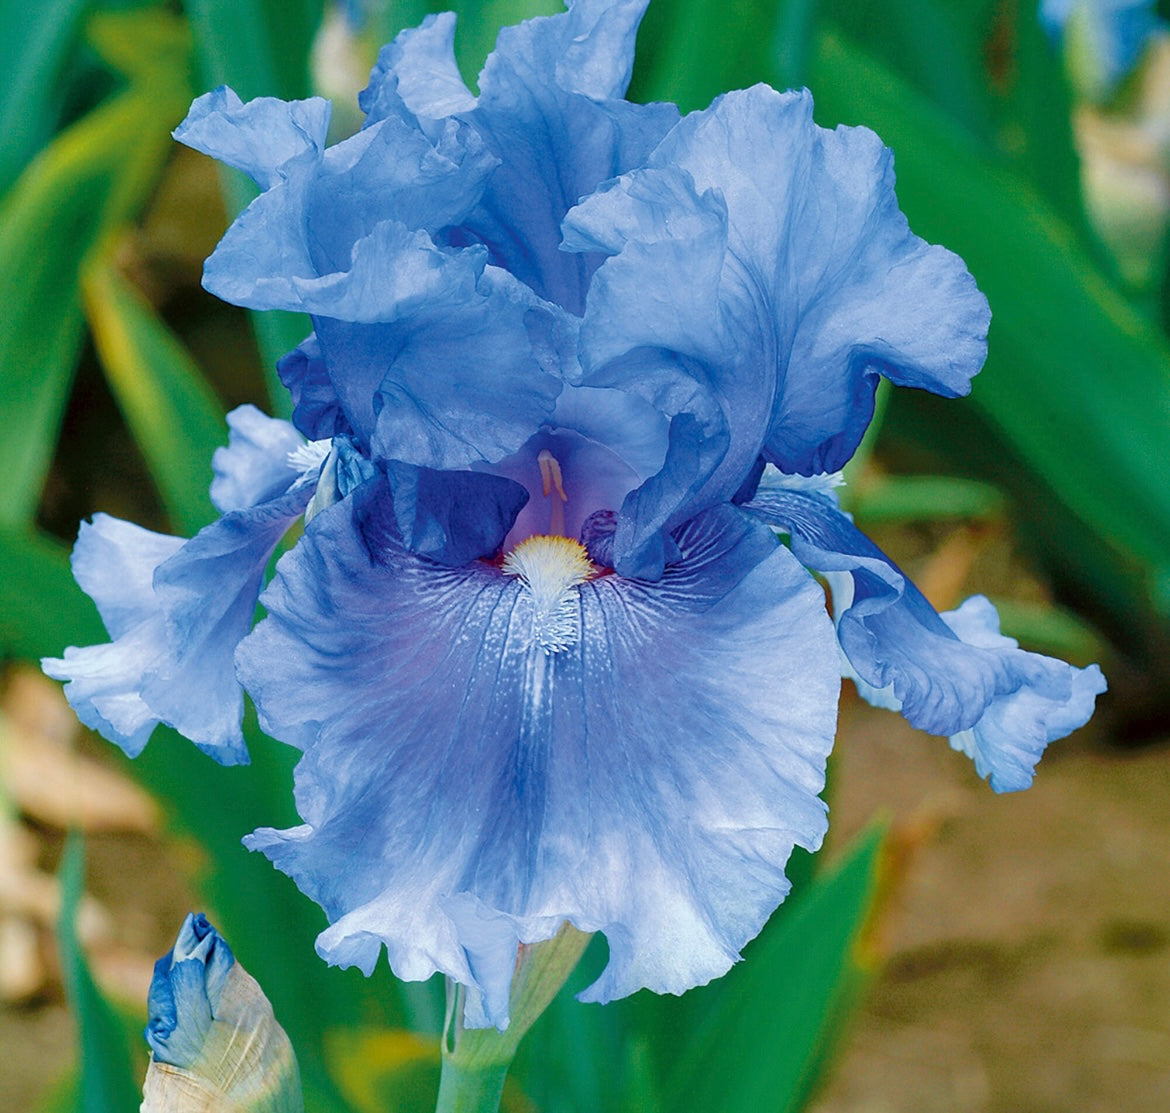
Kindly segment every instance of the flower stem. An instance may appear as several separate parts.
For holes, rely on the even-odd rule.
[[[440,1086],[435,1113],[494,1113],[498,1110],[510,1061],[492,1064],[479,1068],[465,1069],[445,1053],[442,1062]]]
[[[511,990],[510,1022],[506,1030],[464,1028],[464,988],[448,981],[448,1017],[443,1041],[440,1086],[435,1113],[497,1113],[507,1073],[522,1038],[560,989],[588,944],[590,936],[565,923],[555,937],[540,943],[520,946]]]

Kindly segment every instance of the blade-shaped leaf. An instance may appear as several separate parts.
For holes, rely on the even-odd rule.
[[[878,873],[885,828],[877,826],[862,836],[837,869],[817,878],[798,901],[781,909],[758,939],[746,949],[744,962],[715,984],[692,992],[706,1017],[674,1051],[664,1109],[684,1113],[699,1109],[716,1113],[778,1113],[801,1108],[826,1065],[845,1007],[853,1002],[869,971],[862,957],[861,940],[879,888]]]
[[[87,5],[85,0],[42,0],[35,4],[12,3],[0,4],[0,73],[5,74],[0,89],[0,133],[5,139],[0,145],[0,194],[15,180],[26,160],[42,145],[51,127],[50,85],[62,66],[69,48],[77,35],[80,19]]]
[[[1117,564],[1143,567],[1147,598],[1155,604],[1170,567],[1170,494],[1162,470],[1170,450],[1170,348],[1154,327],[1136,313],[1087,258],[1074,233],[1022,178],[995,161],[904,83],[838,35],[822,37],[814,68],[818,110],[824,122],[864,123],[873,127],[896,152],[899,199],[917,233],[960,253],[989,297],[993,312],[989,364],[976,380],[971,402],[1001,432],[1028,469],[1075,516],[1084,532],[1082,544]],[[1017,480],[1024,485],[1035,481],[1025,472]]]
[[[122,1023],[94,983],[77,937],[75,922],[84,887],[84,847],[81,834],[74,830],[68,838],[59,874],[62,893],[62,903],[58,925],[58,945],[67,992],[77,1022],[81,1064],[78,1113],[133,1113],[138,1109],[141,1095]]]
[[[77,585],[70,571],[67,550],[58,542],[37,534],[0,528],[0,649],[3,653],[34,661],[43,656],[59,655],[67,645],[88,644],[105,640],[105,631],[93,605]]]
[[[685,111],[705,107],[714,97],[731,88],[738,88],[775,75],[778,57],[797,70],[805,53],[799,36],[807,34],[812,24],[803,0],[741,0],[730,15],[727,5],[713,0],[676,0],[675,4],[650,5],[639,36],[639,61],[630,95],[633,100],[672,100]],[[779,49],[778,35],[798,35]]]
[[[215,448],[226,440],[225,411],[189,353],[153,311],[149,304],[119,273],[106,252],[85,269],[83,280],[84,302],[98,352],[112,390],[145,457],[176,532],[192,534],[215,517],[208,493],[211,456]]]
[[[0,303],[6,308],[0,320],[0,422],[5,430],[0,456],[5,482],[0,491],[0,524],[18,525],[32,520],[82,341],[83,327],[78,285],[80,264],[109,227],[126,219],[142,206],[171,148],[169,134],[185,104],[187,84],[160,67],[154,76],[109,101],[60,135],[22,175],[0,209]]]

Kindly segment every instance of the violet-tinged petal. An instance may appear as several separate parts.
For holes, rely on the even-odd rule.
[[[635,167],[679,118],[676,106],[663,104],[637,105],[620,100],[630,76],[636,31],[646,0],[579,0],[565,12],[504,28],[479,78],[481,93],[474,111],[465,115],[501,162],[488,181],[479,204],[452,234],[453,243],[483,242],[491,249],[493,263],[508,269],[540,295],[574,313],[582,312],[588,280],[598,261],[595,257],[567,255],[559,251],[561,221],[569,209],[601,182]]]
[[[303,446],[304,441],[295,428],[286,421],[269,417],[253,405],[245,404],[228,413],[229,445],[216,449],[212,459],[214,476],[211,486],[211,499],[220,512],[249,508],[283,494],[298,476],[298,468],[289,459],[290,454]]]
[[[289,390],[293,404],[293,424],[308,440],[320,440],[353,432],[330,377],[315,334],[311,334],[296,348],[278,360],[277,369],[281,382]]]
[[[556,408],[545,427],[531,437],[518,452],[483,469],[511,478],[526,488],[532,497],[518,514],[505,546],[510,548],[534,534],[560,534],[576,538],[586,520],[596,512],[620,507],[628,492],[661,468],[667,445],[669,427],[660,413],[635,395],[627,392],[566,387],[557,399]],[[541,464],[541,456],[551,456],[558,470],[559,489],[546,488],[546,477]]]
[[[807,566],[832,577],[839,642],[863,694],[879,706],[898,708],[911,724],[930,733],[951,737],[954,747],[974,756],[979,774],[989,776],[994,790],[1005,791],[1027,787],[1045,745],[1084,724],[1092,713],[1095,696],[1106,689],[1097,665],[1081,670],[1055,659],[1019,649],[1014,641],[1000,635],[994,609],[986,600],[974,599],[955,612],[940,616],[910,580],[840,511],[829,495],[764,487],[741,509],[790,534],[793,553]]]
[[[496,554],[522,506],[528,501],[528,493],[517,483],[497,475],[465,471],[439,471],[393,462],[386,466],[386,476],[392,499],[394,517],[400,540],[413,553],[446,566],[459,566]]]
[[[366,440],[373,456],[442,470],[497,460],[516,450],[552,413],[562,385],[559,376],[544,369],[532,345],[532,332],[542,333],[541,317],[560,311],[544,305],[505,272],[483,267],[483,257],[466,252],[453,256],[435,252],[438,270],[413,286],[399,320],[362,327],[343,320],[318,320],[317,337],[345,410],[358,436]],[[386,261],[386,283],[412,284]]]
[[[676,993],[723,973],[789,889],[782,868],[794,845],[816,847],[824,831],[823,773],[833,736],[838,679],[837,651],[820,590],[768,533],[730,510],[715,510],[683,529],[677,541],[683,556],[655,585],[607,575],[569,588],[564,649],[547,651],[539,639],[537,602],[526,584],[485,563],[450,570],[413,556],[399,546],[384,489],[374,483],[315,519],[263,597],[269,616],[238,648],[238,666],[267,731],[305,750],[296,775],[300,828],[258,831],[248,839],[323,907],[333,925],[318,939],[318,951],[332,962],[372,970],[383,944],[398,975],[419,980],[439,969],[484,994],[482,1020],[506,1023],[507,993],[484,973],[514,959],[517,943],[551,936],[563,920],[609,937],[610,964],[585,997],[605,1001],[643,987]]]

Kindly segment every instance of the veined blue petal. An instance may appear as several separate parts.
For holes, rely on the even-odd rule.
[[[372,72],[369,84],[359,97],[359,106],[367,114],[366,127],[392,115],[405,115],[414,120],[436,120],[474,109],[477,100],[464,83],[455,58],[453,45],[456,21],[455,12],[429,14],[418,27],[402,31],[393,41],[382,48]]]
[[[402,316],[384,324],[356,325],[350,320],[318,319],[317,334],[323,356],[350,423],[375,457],[444,470],[502,458],[517,449],[552,413],[563,382],[543,367],[533,347],[533,332],[543,333],[540,318],[560,311],[542,303],[507,273],[483,266],[483,255],[466,252],[453,256],[434,251],[435,270],[412,278],[407,269],[414,264],[408,252],[402,271],[393,267],[391,254],[377,256],[385,268],[383,292],[400,282],[410,301],[399,310]]]
[[[195,99],[185,120],[172,132],[176,140],[245,172],[263,189],[267,190],[294,175],[298,167],[315,164],[324,150],[331,110],[329,101],[319,98],[289,102],[264,96],[245,103],[228,87],[222,86]]]
[[[282,383],[289,390],[293,403],[293,424],[309,440],[324,439],[353,432],[331,380],[315,334],[311,334],[296,348],[278,361],[277,370]]]
[[[546,75],[554,74],[556,83],[561,89],[597,100],[623,98],[633,70],[636,33],[649,0],[571,0],[565,13],[533,19],[501,29],[494,52],[490,55],[479,82],[485,91],[521,78],[547,80]]]
[[[644,987],[677,993],[724,972],[788,890],[782,867],[794,845],[818,846],[826,823],[819,793],[833,734],[839,676],[835,643],[820,590],[771,535],[728,508],[712,511],[679,532],[681,558],[655,585],[608,574],[567,589],[560,651],[543,647],[537,598],[525,584],[488,563],[445,569],[401,549],[384,489],[375,482],[313,521],[297,549],[283,558],[263,601],[269,615],[237,650],[238,667],[268,732],[305,750],[295,777],[301,828],[257,831],[250,839],[324,908],[332,924],[317,943],[328,960],[372,971],[383,944],[398,975],[417,980],[439,969],[484,994],[484,1020],[507,1022],[507,989],[484,973],[514,959],[517,942],[550,937],[563,920],[608,935],[611,963],[585,997],[604,1001]]]
[[[242,733],[243,695],[232,665],[235,646],[251,627],[267,563],[278,542],[312,497],[313,485],[305,484],[261,505],[227,513],[189,541],[155,534],[102,514],[82,528],[74,554],[74,575],[99,606],[112,643],[82,648],[68,647],[62,659],[44,659],[41,666],[48,675],[66,682],[65,694],[81,721],[136,757],[160,721],[173,727],[222,764],[239,764],[249,760]]]
[[[504,29],[480,76],[481,97],[473,99],[459,77],[451,47],[453,21],[448,17],[430,17],[419,29],[405,32],[383,50],[361,102],[372,126],[394,117],[408,120],[433,139],[456,120],[470,125],[499,162],[487,179],[478,205],[464,218],[451,220],[446,239],[457,247],[479,242],[489,247],[492,262],[510,271],[543,298],[578,314],[584,306],[585,290],[596,259],[559,253],[560,225],[565,213],[598,183],[634,167],[679,118],[673,105],[634,105],[621,100],[632,69],[634,39],[646,0],[579,0],[566,12]]]
[[[705,479],[688,507],[672,508],[672,515],[684,515],[727,497],[760,452],[787,472],[835,471],[852,455],[872,415],[872,399],[878,376],[947,395],[965,394],[985,355],[988,306],[958,257],[911,235],[893,194],[892,155],[864,128],[819,129],[813,122],[811,96],[757,87],[718,98],[709,109],[691,114],[671,130],[641,166],[583,199],[566,220],[566,248],[609,253],[591,285],[582,332],[584,381],[592,386],[619,376],[623,362],[652,351],[721,406],[730,435],[727,461]]]
[[[214,476],[211,486],[211,497],[215,506],[222,512],[252,507],[284,493],[298,475],[298,468],[289,459],[290,454],[303,446],[304,440],[289,422],[269,417],[253,405],[245,404],[228,413],[229,445],[216,450],[212,459]]]
[[[386,468],[386,476],[391,495],[396,526],[403,545],[413,553],[447,566],[461,566],[480,558],[490,558],[498,552],[521,507],[528,501],[528,494],[519,483],[497,475],[466,471],[439,471],[391,462]]]
[[[578,538],[585,521],[599,511],[620,508],[628,492],[661,468],[667,447],[669,427],[660,413],[635,395],[621,391],[566,387],[558,398],[555,411],[545,427],[529,439],[520,451],[483,469],[512,479],[527,489],[531,497],[518,514],[505,546],[510,547],[535,534],[559,533]],[[547,490],[540,460],[547,454],[557,463],[559,490]]]
[[[1098,666],[1080,670],[1056,659],[1021,650],[1014,641],[1001,635],[993,606],[977,596],[958,610],[940,616],[913,584],[850,520],[828,495],[763,487],[742,510],[789,533],[793,552],[805,565],[832,576],[839,641],[863,695],[879,706],[897,708],[915,727],[952,738],[952,745],[974,757],[979,775],[988,776],[996,792],[1027,787],[1046,744],[1085,724],[1092,712],[1095,696],[1106,689]]]

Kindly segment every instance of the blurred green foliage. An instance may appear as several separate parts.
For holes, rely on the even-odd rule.
[[[1036,21],[1035,4],[977,0],[653,0],[641,33],[632,96],[700,108],[721,91],[759,81],[812,87],[821,124],[869,124],[895,149],[901,201],[916,231],[961,253],[992,302],[991,357],[967,404],[899,396],[888,407],[882,452],[940,474],[861,491],[852,509],[863,519],[984,518],[1010,506],[1036,559],[1075,611],[1020,605],[1005,611],[1008,626],[1049,650],[1085,651],[1086,618],[1104,630],[1164,715],[1170,604],[1170,351],[1159,311],[1124,287],[1085,216],[1064,71]],[[6,657],[29,660],[102,639],[101,623],[67,571],[67,547],[77,517],[103,509],[186,535],[210,519],[210,453],[226,439],[223,412],[246,399],[285,413],[273,365],[308,329],[301,317],[271,313],[251,321],[196,291],[193,268],[252,189],[240,176],[202,171],[168,137],[195,94],[227,82],[243,96],[305,97],[314,90],[313,48],[327,5],[321,0],[53,0],[0,3],[0,304],[0,637]],[[559,998],[533,1032],[515,1068],[517,1087],[547,1112],[795,1109],[825,1068],[842,1012],[866,977],[858,945],[876,900],[880,838],[866,836],[835,872],[808,874],[734,974],[679,1001],[640,996],[604,1011]],[[405,1032],[435,1033],[442,1018],[438,989],[327,969],[311,951],[322,915],[288,880],[238,845],[252,826],[294,822],[289,788],[293,755],[250,729],[253,766],[222,770],[167,730],[129,770],[162,799],[175,824],[205,845],[210,866],[199,882],[232,946],[269,994],[300,1055],[309,1109],[367,1108],[371,1097],[433,1085],[433,1064]],[[131,1108],[119,1059],[66,918],[62,942],[85,1047],[78,1108]],[[471,80],[501,25],[558,8],[555,0],[461,0],[458,57]],[[371,63],[378,42],[442,4],[370,0],[368,22],[351,47]],[[357,1031],[365,1056],[358,1077],[343,1040]],[[66,895],[78,893],[80,860],[68,858]],[[738,1089],[715,1092],[718,1076],[732,1076]],[[595,1064],[605,1062],[615,1082],[605,1086]]]

